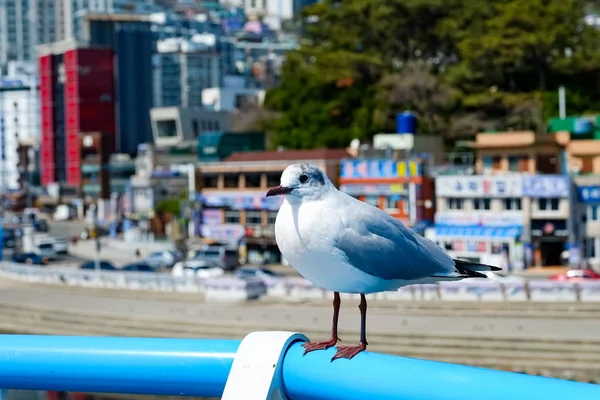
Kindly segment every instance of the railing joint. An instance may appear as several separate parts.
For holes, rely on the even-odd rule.
[[[300,333],[279,331],[271,332],[254,332],[247,335],[241,343],[235,356],[221,400],[288,400],[284,392],[281,368],[285,354],[292,343],[299,341],[308,341],[307,337]]]

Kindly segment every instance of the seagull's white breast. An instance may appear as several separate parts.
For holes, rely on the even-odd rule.
[[[346,259],[334,250],[334,242],[344,230],[342,223],[327,201],[316,201],[290,205],[289,201],[284,201],[277,215],[275,226],[275,235],[278,246],[285,259],[304,277],[317,286],[328,290],[346,293],[371,293],[396,289],[403,284],[399,282],[381,279],[363,272],[347,263]]]

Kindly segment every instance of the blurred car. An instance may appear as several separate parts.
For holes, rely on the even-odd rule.
[[[39,265],[47,265],[49,261],[47,257],[34,253],[21,253],[13,255],[12,260],[13,262],[20,263]]]
[[[64,255],[68,254],[68,241],[66,238],[62,237],[52,237],[51,240],[53,247],[55,252],[60,255]]]
[[[34,249],[37,254],[50,260],[52,260],[56,259],[57,254],[54,247],[53,243],[40,243]]]
[[[117,270],[117,269],[114,265],[107,261],[101,260],[100,259],[99,264],[101,270]],[[88,270],[92,270],[96,269],[96,261],[89,261],[82,264],[81,263],[80,269]]]
[[[156,268],[150,265],[143,263],[132,263],[134,264],[129,264],[121,268],[122,271],[137,272],[157,272]]]
[[[192,260],[203,260],[214,264],[227,271],[235,269],[239,264],[239,255],[237,250],[228,249],[224,246],[209,246],[202,249],[190,251],[187,256]]]
[[[179,262],[174,265],[172,271],[172,276],[177,277],[189,276],[190,277],[196,277],[202,279],[212,278],[225,275],[223,269],[209,262],[201,260],[189,260]]]
[[[23,225],[31,224],[36,232],[48,232],[49,228],[48,224],[45,218],[41,216],[40,210],[33,208],[29,209],[25,209],[23,213],[13,216],[13,222],[18,224]]]
[[[239,269],[235,271],[235,276],[242,279],[254,278],[265,279],[281,278],[283,276],[265,268],[244,267]]]
[[[151,266],[158,269],[170,268],[176,263],[183,259],[183,255],[179,251],[175,250],[168,251],[159,251],[151,253],[144,258],[142,262]]]
[[[524,282],[527,280],[524,278],[519,276],[513,275],[503,275],[496,272],[490,271],[483,271],[479,272],[487,276],[488,277],[484,279],[495,281],[498,282]]]
[[[572,270],[564,271],[564,272],[550,276],[548,279],[556,281],[569,281],[574,282],[578,281],[596,279],[600,279],[600,275],[591,269],[574,269]]]
[[[4,229],[2,230],[3,242],[3,247],[8,248],[14,248],[16,243],[16,239],[17,235],[15,229]]]

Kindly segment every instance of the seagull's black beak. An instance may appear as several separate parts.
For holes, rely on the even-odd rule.
[[[271,189],[267,192],[266,197],[276,196],[281,195],[289,194],[294,189],[292,188],[280,186],[278,186]]]

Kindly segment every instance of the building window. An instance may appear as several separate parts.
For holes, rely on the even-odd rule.
[[[484,170],[489,170],[493,169],[493,157],[489,156],[484,156],[482,162],[483,160],[483,166]]]
[[[276,220],[277,215],[277,211],[269,211],[267,216],[268,218],[268,224],[270,225],[274,225]]]
[[[521,210],[522,208],[522,204],[521,199],[517,198],[505,198],[507,199],[503,199],[504,209],[507,210]]]
[[[555,211],[559,210],[559,198],[552,198],[548,199],[542,198],[538,200],[539,210],[544,211]]]
[[[217,175],[203,175],[202,178],[202,186],[205,188],[217,188],[218,186],[218,179]]]
[[[246,225],[260,225],[262,222],[261,212],[259,211],[247,211],[246,216]]]
[[[594,258],[596,257],[595,244],[595,238],[589,238],[585,239],[585,257],[588,258]]]
[[[239,224],[240,222],[240,211],[234,210],[230,211],[225,211],[224,216],[224,222],[228,224]]]
[[[497,242],[492,242],[491,245],[491,254],[501,254],[502,252],[502,247],[501,243]]]
[[[272,188],[270,187],[278,186],[280,183],[281,172],[279,173],[266,173],[267,187]]]
[[[224,187],[227,188],[237,188],[239,183],[239,175],[235,174],[224,174]]]
[[[379,200],[378,196],[365,196],[365,202],[375,207],[378,207]]]
[[[399,200],[400,200],[398,196],[385,196],[384,199],[384,208],[386,211],[397,212],[398,210],[398,204]]]
[[[491,208],[491,200],[486,198],[477,198],[479,199],[474,199],[474,209],[477,210],[490,210]]]
[[[261,175],[258,173],[254,173],[252,174],[245,174],[245,187],[250,188],[258,188],[260,187],[261,179]]]
[[[588,220],[591,221],[597,221],[598,219],[598,205],[591,205],[589,206],[588,207]]]
[[[192,126],[195,137],[197,137],[199,136],[198,121],[194,119],[192,122]]]
[[[458,198],[447,198],[447,208],[450,210],[462,210],[464,207],[464,199]]]
[[[514,172],[519,172],[520,169],[519,158],[518,156],[510,156],[508,157],[509,171]]]

